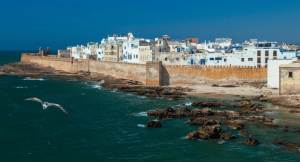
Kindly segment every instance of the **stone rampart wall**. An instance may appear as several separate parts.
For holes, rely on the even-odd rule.
[[[87,71],[101,73],[113,76],[117,78],[129,79],[141,82],[148,85],[159,85],[182,86],[190,86],[208,84],[231,84],[239,82],[252,82],[256,81],[265,82],[267,81],[267,68],[261,67],[262,68],[250,67],[224,66],[174,66],[162,65],[161,62],[156,61],[152,62],[148,62],[145,64],[136,64],[116,62],[101,61],[89,59],[77,59],[61,58],[43,57],[32,54],[23,54],[21,60],[23,62],[32,62],[37,63],[45,67],[50,66],[56,69],[68,72]]]
[[[246,67],[232,66],[193,66],[187,65],[185,66],[163,66],[162,75],[163,85],[187,86],[199,85],[204,84],[230,84],[238,82],[252,82],[256,81],[265,82],[267,81],[267,68]]]

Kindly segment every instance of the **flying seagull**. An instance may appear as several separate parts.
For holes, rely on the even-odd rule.
[[[48,106],[54,106],[60,109],[67,114],[69,113],[63,108],[63,107],[58,104],[53,103],[45,102],[37,98],[27,98],[22,100],[30,100],[39,102],[43,105],[43,109],[47,109]]]

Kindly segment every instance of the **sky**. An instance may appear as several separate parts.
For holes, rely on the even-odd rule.
[[[300,43],[300,0],[254,0],[248,1],[234,0],[220,1],[222,0],[204,1],[200,0],[180,1],[174,0],[170,1],[154,0],[149,1],[133,0],[127,1],[111,0],[107,1],[97,0],[82,1],[76,0],[38,0],[15,0],[13,1],[2,1],[0,7],[0,50],[36,50],[40,47],[44,48],[48,47],[53,50],[65,49],[69,46],[84,45],[88,42],[100,42],[109,35],[118,34],[126,34],[131,31],[136,38],[154,39],[165,35],[169,35],[171,39],[175,39],[198,38],[200,43],[206,40],[214,41],[217,38],[232,38],[234,43],[240,43],[246,40],[257,39],[260,41],[273,41],[289,43]]]

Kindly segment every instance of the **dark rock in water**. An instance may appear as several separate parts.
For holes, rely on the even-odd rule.
[[[164,99],[177,100],[175,101],[180,100],[188,100],[188,98],[179,96],[177,95],[173,95],[171,96],[164,96],[163,99]]]
[[[260,124],[263,125],[267,126],[268,127],[274,128],[278,128],[278,125],[272,123],[274,119],[275,118],[271,118],[265,115],[261,116],[253,116],[255,115],[247,117],[245,116],[241,116],[241,120],[242,119],[250,121],[255,121]]]
[[[241,129],[244,129],[244,122],[240,120],[228,120],[230,121],[226,121],[223,123],[235,129],[239,129],[237,130]]]
[[[184,106],[180,106],[179,108],[175,109],[168,107],[162,110],[158,110],[146,112],[148,116],[157,118],[162,119],[183,118],[192,117],[197,117],[210,116],[214,114],[212,110],[208,108],[205,108],[201,110],[199,109],[192,109],[192,110]]]
[[[300,113],[300,111],[298,110],[290,110],[289,113]]]
[[[201,139],[205,140],[214,139],[219,139],[220,137],[221,130],[220,125],[209,125],[211,126],[207,126],[199,127],[198,131],[196,131],[192,132],[187,135],[188,139]]]
[[[244,142],[248,145],[259,145],[259,141],[255,138],[250,138],[248,139]]]
[[[285,128],[289,128],[289,126],[285,126]]]
[[[288,132],[288,129],[284,129],[283,132]]]
[[[289,152],[296,153],[300,152],[299,147],[300,149],[300,144],[291,142],[287,142],[275,141],[274,144],[283,145],[288,148]]]
[[[205,126],[214,125],[221,124],[220,121],[211,119],[209,119],[202,117],[198,117],[196,118],[191,118],[189,122],[186,123],[189,125],[194,125]]]
[[[223,106],[227,106],[227,104],[223,101],[206,101],[204,102],[195,102],[191,104],[191,106],[195,106],[206,107],[216,107]]]
[[[241,134],[240,135],[245,137],[249,137],[249,133],[246,131],[241,131]]]
[[[213,125],[211,126],[199,127],[198,131],[199,135],[199,138],[205,140],[214,139],[218,139],[220,138],[220,134],[222,130],[220,127],[220,125]]]
[[[217,143],[221,144],[225,142],[226,141],[221,140]]]
[[[227,119],[235,119],[240,118],[240,113],[235,111],[230,111],[226,110],[224,111],[216,111],[212,112],[215,114],[213,115],[219,116],[223,116]]]
[[[142,90],[137,91],[139,92],[132,94],[135,95],[145,95],[147,92],[148,91]]]
[[[238,112],[245,114],[249,114],[262,113],[266,111],[262,110],[262,109],[266,107],[261,104],[257,103],[250,103],[250,100],[242,100],[239,102],[234,104],[228,105],[228,107],[241,108],[243,108],[243,110],[238,110]]]
[[[161,97],[161,96],[158,92],[154,91],[153,93],[149,95],[144,95],[150,98],[154,98]]]
[[[147,127],[154,127],[155,128],[162,127],[162,126],[161,122],[157,121],[149,121],[146,126]]]
[[[238,137],[234,135],[231,135],[225,132],[221,132],[220,135],[220,139],[237,139]]]

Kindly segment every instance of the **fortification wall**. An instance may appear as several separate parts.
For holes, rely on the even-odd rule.
[[[59,70],[68,72],[87,71],[106,74],[118,78],[129,79],[141,82],[148,85],[159,85],[182,86],[190,86],[208,84],[231,84],[239,82],[252,82],[256,81],[265,82],[267,81],[267,68],[261,67],[262,68],[250,67],[226,66],[192,66],[188,65],[182,66],[162,65],[161,62],[156,61],[152,62],[148,62],[145,64],[136,64],[116,62],[101,61],[88,59],[81,60],[64,58],[42,57],[35,54],[23,54],[20,62],[30,62],[37,63],[45,67],[49,66]]]
[[[267,82],[267,68],[246,67],[232,66],[191,66],[187,65],[185,66],[163,66],[162,75],[163,85],[185,86],[189,86],[205,84],[230,84],[238,82],[252,82],[256,81]]]
[[[144,64],[136,64],[117,62],[102,61],[96,60],[89,60],[89,67],[90,72],[94,72],[106,74],[110,75],[117,78],[129,79],[142,82],[144,84],[146,84],[146,65]]]

